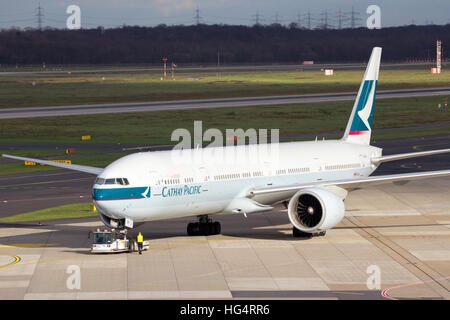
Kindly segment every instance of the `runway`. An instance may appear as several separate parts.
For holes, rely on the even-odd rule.
[[[333,63],[331,64],[314,64],[312,65],[298,64],[264,65],[225,66],[218,67],[209,65],[196,67],[185,66],[176,68],[176,73],[188,74],[192,73],[195,74],[211,72],[219,72],[225,74],[240,72],[288,71],[307,70],[322,69],[364,69],[367,65],[364,63]],[[49,66],[44,70],[41,66],[37,66],[41,71],[4,71],[0,72],[0,77],[19,76],[34,76],[57,75],[65,75],[68,71],[72,74],[89,74],[93,73],[97,74],[106,73],[155,73],[159,74],[163,71],[161,67],[132,67],[112,68],[108,67],[99,69],[92,68],[88,69],[70,69],[70,65],[63,70],[61,68]],[[407,68],[421,66],[427,66],[431,63],[383,63],[380,68]]]
[[[145,112],[175,110],[183,110],[207,108],[244,107],[249,106],[311,103],[354,100],[356,97],[356,92],[349,92],[345,93],[337,93],[315,94],[276,96],[232,98],[209,99],[155,102],[129,103],[87,105],[58,106],[54,107],[45,107],[9,108],[0,109],[0,119],[9,119],[60,116],[81,115],[104,114],[132,112]],[[377,99],[402,98],[450,95],[450,87],[443,88],[431,88],[377,91]]]
[[[103,226],[97,218],[59,220],[44,222],[43,227],[32,223],[0,224],[0,299],[257,299],[450,299],[450,179],[446,177],[412,182],[405,184],[386,184],[352,191],[346,200],[346,218],[335,228],[328,231],[326,237],[317,237],[307,240],[291,238],[292,229],[285,211],[276,211],[250,215],[246,218],[242,215],[218,215],[213,218],[222,223],[222,235],[186,237],[186,225],[193,219],[186,218],[147,223],[133,230],[134,234],[140,231],[151,243],[151,250],[142,254],[90,255],[89,250],[91,239],[86,238],[90,229]],[[15,201],[0,204],[1,215],[5,216],[29,209],[79,201],[88,202],[94,176],[57,170],[52,172],[2,176],[0,182],[0,193]],[[430,150],[450,147],[450,134],[444,135],[380,141],[375,144],[384,147],[385,154]],[[382,164],[376,174],[449,169],[450,155],[446,154]],[[70,266],[80,267],[81,289],[71,289],[66,285],[69,275],[67,271]],[[367,283],[373,269],[380,272],[381,284],[379,288],[369,288]],[[87,196],[83,199],[78,198],[82,194]]]

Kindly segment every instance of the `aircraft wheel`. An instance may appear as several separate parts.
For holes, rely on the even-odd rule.
[[[202,224],[199,224],[199,233],[197,234],[201,235],[205,235],[204,236],[208,235],[209,228],[209,224],[204,223],[200,223]]]
[[[213,223],[214,227],[214,232],[215,230],[214,234],[220,234],[221,232],[221,224],[219,222],[215,222]]]
[[[192,236],[194,235],[193,224],[194,223],[188,223],[187,228],[187,232],[188,236]]]
[[[298,237],[307,238],[311,238],[312,236],[312,234],[311,233],[307,233],[300,230],[295,227],[293,227],[293,237],[300,238]]]

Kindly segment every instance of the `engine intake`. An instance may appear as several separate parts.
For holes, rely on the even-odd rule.
[[[343,201],[339,196],[332,192],[321,188],[307,188],[297,192],[291,199],[288,206],[288,213],[291,223],[298,229],[304,232],[313,233],[317,231],[323,231],[331,228],[338,224],[341,221],[345,214],[345,209]]]

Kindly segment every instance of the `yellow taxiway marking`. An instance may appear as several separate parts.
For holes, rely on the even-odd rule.
[[[14,258],[14,261],[5,265],[1,265],[0,268],[5,268],[13,265],[17,263],[21,260],[20,257],[19,257],[15,255],[3,253],[0,253],[2,255],[6,255],[11,257]]]
[[[0,245],[0,248],[35,248],[44,247],[55,246],[59,244],[47,244],[31,243],[29,244],[18,244],[4,245]]]
[[[421,214],[422,216],[431,215],[444,212],[450,211],[450,209],[441,209],[443,210],[439,210],[427,212]]]

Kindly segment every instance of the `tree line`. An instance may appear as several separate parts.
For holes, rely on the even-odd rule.
[[[216,64],[219,55],[221,64],[247,63],[251,64],[266,63],[300,63],[306,60],[313,60],[317,63],[350,62],[367,62],[372,46],[383,46],[383,61],[402,62],[408,59],[434,59],[436,55],[436,40],[442,40],[445,54],[445,45],[450,42],[450,24],[443,26],[414,26],[394,27],[371,30],[364,28],[336,30],[306,30],[291,26],[272,25],[268,26],[201,25],[187,26],[171,26],[161,25],[154,27],[124,26],[120,28],[108,29],[103,28],[72,30],[51,29],[37,30],[8,29],[0,31],[0,65],[7,65],[61,64],[160,64],[163,57],[178,64]]]

